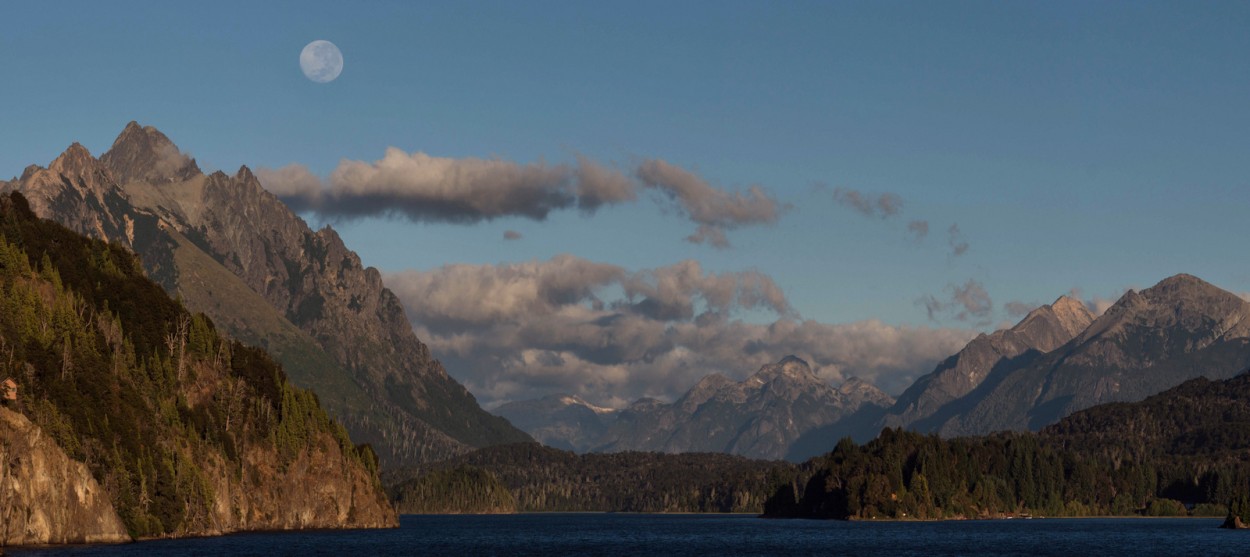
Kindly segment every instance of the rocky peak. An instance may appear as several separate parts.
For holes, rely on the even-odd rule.
[[[819,378],[817,378],[806,361],[790,354],[775,364],[769,364],[764,366],[748,380],[748,383],[766,384],[782,378],[786,379],[805,382],[810,381],[820,382]]]
[[[1064,295],[1055,300],[1049,307],[1052,314],[1056,317],[1057,323],[1070,337],[1078,334],[1092,323],[1095,317],[1084,303],[1074,298]]]
[[[119,184],[125,184],[137,181],[144,181],[152,184],[184,181],[201,173],[196,161],[180,151],[177,146],[156,128],[149,126],[140,126],[137,122],[131,121],[116,139],[109,151],[102,156],[101,160],[113,173]]]
[[[677,402],[677,406],[687,413],[692,413],[697,410],[699,406],[714,398],[728,389],[732,389],[738,386],[736,382],[719,373],[713,373],[705,376]]]
[[[1086,329],[1094,321],[1095,317],[1082,302],[1066,295],[1061,296],[1049,305],[1044,305],[1033,310],[1007,332],[1026,335],[1034,338],[1052,336],[1059,340],[1059,345]],[[1056,346],[1037,346],[1044,351],[1048,351]]]
[[[1102,334],[1122,334],[1130,328],[1174,329],[1220,336],[1243,336],[1250,333],[1250,303],[1233,294],[1189,274],[1179,274],[1162,280],[1153,287],[1138,292],[1131,290],[1127,292],[1082,335],[1082,339],[1091,339]]]
[[[78,177],[88,175],[96,170],[97,162],[87,149],[78,142],[74,142],[48,166],[51,171],[69,177]]]
[[[890,407],[895,401],[895,399],[874,385],[858,377],[852,376],[843,382],[843,384],[837,390],[849,400],[859,404],[868,403],[883,407]]]

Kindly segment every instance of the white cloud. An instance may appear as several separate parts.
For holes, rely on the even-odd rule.
[[[711,274],[692,261],[636,272],[567,255],[548,260],[502,265],[448,265],[429,272],[411,271],[386,275],[385,280],[403,302],[416,331],[446,365],[486,404],[570,391],[596,403],[620,406],[643,395],[671,399],[711,372],[741,378],[791,353],[807,359],[821,376],[836,382],[854,374],[896,393],[962,346],[974,334],[966,330],[920,327],[894,327],[874,320],[835,325],[799,318],[771,277],[756,271]],[[772,323],[746,322],[742,317],[745,312],[772,314]]]

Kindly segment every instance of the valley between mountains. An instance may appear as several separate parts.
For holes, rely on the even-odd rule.
[[[207,174],[160,131],[131,122],[99,158],[76,142],[46,166],[31,165],[11,181],[0,182],[4,319],[0,320],[0,376],[14,378],[22,401],[0,411],[0,515],[7,517],[4,544],[86,542],[213,534],[247,529],[393,526],[398,512],[632,511],[653,512],[765,512],[772,516],[873,518],[1152,513],[1238,513],[1250,471],[1235,455],[1245,446],[1245,373],[1250,367],[1250,302],[1191,275],[1178,274],[1140,291],[1129,291],[1100,315],[1068,295],[1033,310],[1011,327],[977,336],[895,397],[859,377],[830,385],[796,354],[759,368],[706,375],[675,401],[642,398],[622,408],[603,408],[569,394],[507,403],[488,413],[415,334],[398,299],[329,226],[314,231],[245,168]]]

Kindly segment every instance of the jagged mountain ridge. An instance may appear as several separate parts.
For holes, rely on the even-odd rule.
[[[934,431],[935,421],[940,423],[944,414],[956,411],[957,406],[949,404],[971,393],[995,371],[1013,367],[1062,346],[1083,331],[1094,321],[1094,317],[1081,302],[1068,296],[1061,296],[1055,302],[1034,309],[1012,327],[981,335],[971,341],[956,354],[939,364],[934,371],[921,377],[901,394],[895,404],[867,433],[872,438],[884,427],[903,427],[925,432]]]
[[[1250,302],[1188,274],[1172,276],[1141,292],[1131,290],[1071,341],[1022,367],[1006,371],[998,380],[969,394],[963,402],[964,411],[941,424],[938,431],[946,436],[980,434],[998,430],[1037,430],[1069,414],[1101,403],[1138,401],[1193,378],[1226,379],[1250,367]]]
[[[893,403],[893,399],[867,382],[852,377],[836,389],[815,375],[805,361],[791,355],[777,363],[764,366],[753,375],[739,382],[717,373],[707,375],[681,397],[670,404],[650,398],[641,399],[618,411],[607,412],[569,396],[555,396],[501,406],[496,411],[546,443],[590,452],[653,451],[671,453],[694,452],[722,452],[755,458],[776,459],[787,457],[791,445],[804,434],[868,407],[883,408]]]
[[[386,465],[410,464],[443,458],[481,446],[529,440],[526,434],[481,409],[471,394],[452,378],[413,333],[397,298],[385,288],[376,269],[364,267],[330,227],[315,232],[263,187],[245,165],[233,177],[219,171],[206,175],[160,131],[131,121],[100,160],[76,143],[45,169],[33,165],[6,188],[24,192],[36,212],[88,235],[125,245],[141,255],[146,271],[170,292],[182,295],[236,336],[270,346],[291,368],[292,379],[316,388],[320,382],[337,385],[333,391],[320,393],[328,409],[346,424],[355,438],[374,444]],[[270,308],[240,307],[240,302],[210,286],[230,282],[228,274],[262,298]],[[190,292],[188,272],[211,287]],[[297,367],[312,362],[318,376],[310,377]],[[180,268],[179,261],[197,261],[196,269]],[[275,327],[288,331],[279,338],[272,332]]]

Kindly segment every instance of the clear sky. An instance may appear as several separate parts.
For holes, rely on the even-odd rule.
[[[454,219],[422,208],[335,211],[328,204],[353,202],[348,194],[309,205],[302,214],[314,225],[330,222],[364,261],[412,288],[395,287],[408,306],[442,291],[416,277],[460,262],[484,273],[525,274],[563,254],[636,273],[694,260],[708,276],[755,271],[772,279],[790,307],[731,302],[734,323],[765,326],[784,316],[828,325],[879,322],[910,331],[988,330],[1019,317],[1019,310],[1076,289],[1091,305],[1182,271],[1238,293],[1250,292],[1250,262],[1245,245],[1250,199],[1250,4],[1235,2],[332,2],[321,3],[0,2],[0,176],[17,176],[28,163],[46,164],[75,140],[99,156],[130,119],[158,127],[209,170],[298,168],[330,187],[353,188],[330,177],[346,160],[377,169],[389,148],[456,161],[487,158],[529,170],[577,164],[579,155],[635,184],[636,198],[606,203],[593,213],[558,204],[541,219],[511,210]],[[745,199],[754,185],[776,214],[732,219],[733,206],[702,207],[669,174],[644,177],[644,165],[660,160],[732,199]],[[544,371],[525,388],[498,388],[501,377],[451,369],[488,403],[565,388],[576,376]],[[823,374],[833,380],[855,371],[896,392],[956,340],[947,339],[927,355],[883,371],[831,360]],[[340,47],[345,69],[330,83],[313,83],[300,72],[299,51],[316,38]],[[431,345],[450,351],[452,332],[472,328],[468,318],[410,309],[419,332],[448,341]],[[642,394],[672,395],[692,374],[661,384],[573,388],[607,403]],[[725,234],[729,248],[684,240],[708,221]],[[627,281],[602,279],[595,288],[628,290]],[[520,367],[531,357],[522,346],[509,356]],[[485,363],[445,356],[464,368]],[[697,314],[709,303],[693,289]],[[559,356],[561,341],[542,349]]]

